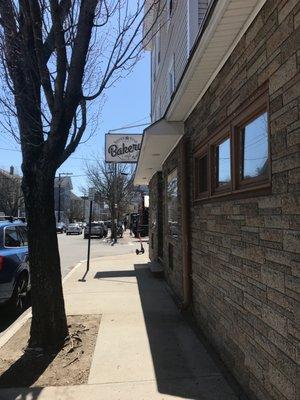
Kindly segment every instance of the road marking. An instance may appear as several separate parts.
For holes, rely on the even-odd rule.
[[[72,275],[73,275],[76,270],[81,266],[83,262],[80,262],[73,267],[75,268],[72,268],[72,270],[68,272],[68,273],[62,280],[63,285],[67,279]]]

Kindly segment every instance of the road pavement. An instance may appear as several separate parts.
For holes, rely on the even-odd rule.
[[[83,235],[74,235],[58,234],[58,240],[60,253],[62,277],[66,276],[68,272],[72,270],[79,262],[86,260],[87,256],[87,252],[88,240],[83,238]],[[135,253],[136,248],[140,248],[138,240],[130,236],[128,231],[124,233],[124,238],[118,239],[117,243],[112,246],[109,239],[99,239],[95,238],[91,239],[91,258],[96,258],[108,256],[115,256]],[[0,335],[4,331],[15,321],[16,317],[11,315],[5,307],[0,308]]]
[[[59,234],[58,238],[61,260],[62,277],[63,277],[77,264],[87,258],[87,252],[88,240],[83,238],[83,235],[71,235]],[[137,240],[129,236],[129,231],[127,231],[123,238],[119,238],[116,244],[112,247],[109,239],[103,239],[91,238],[91,258],[96,258],[113,255],[129,254],[134,253],[139,244]]]

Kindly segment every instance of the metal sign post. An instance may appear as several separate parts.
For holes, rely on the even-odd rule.
[[[88,197],[90,202],[89,215],[89,221],[88,240],[87,259],[87,264],[86,271],[84,275],[80,281],[84,282],[85,280],[85,278],[89,271],[90,263],[90,257],[91,237],[91,227],[92,219],[93,203],[95,195],[95,190],[96,189],[93,188],[89,189],[89,195]]]

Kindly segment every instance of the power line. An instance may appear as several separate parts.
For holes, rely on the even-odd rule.
[[[140,127],[142,126],[146,126],[150,124],[148,123],[144,124],[142,124],[127,126],[120,127],[115,129],[111,129],[110,128],[109,133],[130,128]]]

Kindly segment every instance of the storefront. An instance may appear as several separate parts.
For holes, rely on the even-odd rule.
[[[299,134],[299,53],[299,23],[299,5],[292,1],[283,2],[267,0],[246,17],[237,34],[230,36],[230,32],[237,29],[237,19],[222,18],[217,4],[196,44],[182,78],[163,118],[145,130],[135,179],[136,183],[148,183],[150,190],[150,257],[163,265],[166,278],[182,305],[192,309],[200,328],[209,339],[224,361],[252,398],[271,399],[296,399],[296,348],[297,342],[296,311],[297,303],[296,284],[299,271],[299,231],[297,225],[299,210],[299,145],[296,138]],[[211,50],[210,45],[220,42],[220,32],[225,32],[222,43]],[[211,26],[218,16],[218,26]]]

